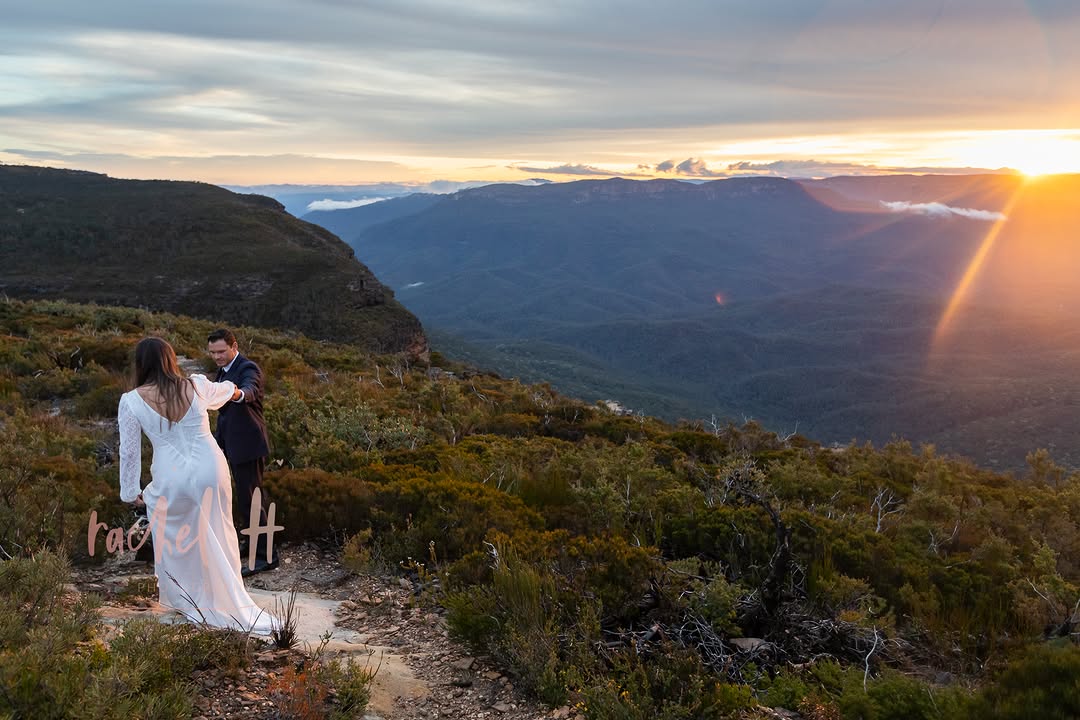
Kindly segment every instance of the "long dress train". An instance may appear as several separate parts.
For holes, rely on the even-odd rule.
[[[135,389],[122,395],[118,409],[121,499],[132,503],[139,493],[141,466],[141,432],[148,436],[153,446],[150,483],[142,490],[151,529],[160,602],[194,621],[217,627],[239,629],[265,635],[279,622],[254,602],[243,584],[237,536],[232,518],[232,485],[227,461],[210,431],[208,410],[219,408],[231,399],[235,386],[231,381],[212,382],[202,375],[191,375],[195,391],[189,411],[176,423],[171,423],[149,405]]]

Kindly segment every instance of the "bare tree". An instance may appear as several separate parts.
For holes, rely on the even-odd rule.
[[[408,360],[398,356],[393,364],[388,367],[388,369],[392,376],[398,379],[399,383],[402,388],[404,387],[404,377],[408,374],[409,368]]]
[[[875,533],[881,533],[885,518],[894,514],[899,514],[904,511],[902,499],[898,497],[890,490],[884,487],[879,487],[871,505],[871,510],[876,513],[876,522]]]
[[[955,540],[959,531],[960,521],[958,518],[951,533],[947,538],[942,533],[940,536],[936,530],[932,528],[929,531],[930,540],[928,548],[934,555],[940,555],[941,545],[945,543],[950,543]]]
[[[761,508],[768,514],[773,525],[776,542],[775,548],[769,564],[769,571],[761,589],[762,597],[762,608],[767,616],[774,616],[783,601],[785,588],[791,576],[793,561],[790,546],[790,532],[766,491],[761,473],[751,461],[747,461],[741,466],[729,472],[724,481],[725,496],[730,496]]]

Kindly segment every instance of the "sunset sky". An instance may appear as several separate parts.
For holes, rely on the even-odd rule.
[[[752,173],[803,177],[888,171],[1013,168],[1027,173],[1080,171],[1080,4],[1074,0],[808,0],[701,1],[509,0],[227,0],[176,2],[165,0],[0,0],[0,162],[89,169],[120,177],[190,179],[232,184],[409,182],[602,177],[714,177]]]

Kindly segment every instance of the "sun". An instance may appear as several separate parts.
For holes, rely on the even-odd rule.
[[[1011,168],[1029,177],[1035,177],[1052,174],[1080,173],[1080,130],[1012,130],[982,133],[972,138],[957,149],[958,160],[970,167]]]
[[[1028,149],[1024,156],[1010,165],[1018,170],[1027,177],[1036,177],[1054,174],[1080,173],[1080,144],[1064,142],[1059,143],[1049,143],[1044,147],[1036,145]]]

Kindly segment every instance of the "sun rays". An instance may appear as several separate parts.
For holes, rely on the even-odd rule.
[[[973,256],[951,296],[947,305],[935,329],[931,345],[931,358],[940,349],[952,329],[963,303],[969,298],[972,288],[997,240],[1004,229],[1011,213],[1028,186],[1021,182],[1001,212],[1001,218],[995,221],[987,233]]]

